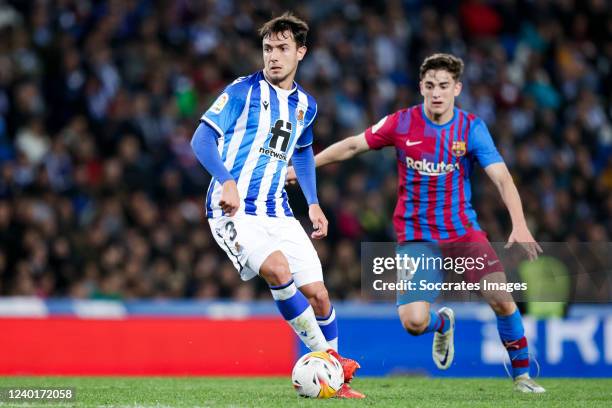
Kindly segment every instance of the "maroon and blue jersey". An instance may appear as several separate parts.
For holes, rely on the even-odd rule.
[[[469,179],[475,160],[484,168],[491,164],[503,161],[484,122],[479,117],[454,107],[454,116],[447,124],[438,125],[429,120],[425,114],[423,105],[418,105],[395,112],[383,118],[375,125],[365,131],[365,137],[370,148],[376,150],[386,146],[394,146],[396,150],[398,175],[398,199],[394,214],[393,220],[398,242],[412,241],[416,240],[433,241],[451,240],[464,235],[472,230],[480,230],[475,211],[471,204],[471,188]]]

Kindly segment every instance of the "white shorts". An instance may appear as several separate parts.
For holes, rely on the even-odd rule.
[[[240,214],[233,217],[221,217],[208,220],[214,238],[218,244],[226,253],[240,274],[242,280],[250,280],[258,274],[261,266],[268,256],[276,251],[281,251],[288,261],[289,267],[297,287],[314,282],[323,281],[322,267],[314,246],[299,222],[294,218],[282,218],[258,216]]]

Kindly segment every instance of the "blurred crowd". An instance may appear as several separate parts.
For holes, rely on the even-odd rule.
[[[423,57],[435,52],[450,52],[463,58],[466,66],[459,106],[484,118],[518,185],[530,228],[539,241],[610,241],[612,234],[612,12],[608,0],[355,1],[187,0],[58,0],[0,1],[0,295],[122,299],[143,298],[229,298],[245,300],[270,297],[260,278],[244,284],[212,238],[202,208],[209,177],[192,154],[190,140],[201,115],[230,80],[261,69],[261,42],[255,30],[268,19],[290,9],[309,23],[308,54],[299,67],[298,82],[318,99],[319,113],[315,128],[315,151],[360,131],[396,109],[419,103],[418,68]],[[390,220],[396,197],[395,152],[391,149],[318,170],[319,199],[331,223],[329,238],[315,243],[332,297],[340,300],[360,297],[360,241],[394,241]],[[481,225],[493,241],[504,241],[510,233],[510,220],[494,186],[479,172],[473,181],[474,199]],[[298,187],[288,188],[292,206],[307,229],[306,205]]]

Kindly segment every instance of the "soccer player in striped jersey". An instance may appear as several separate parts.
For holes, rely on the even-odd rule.
[[[435,54],[425,59],[420,68],[420,92],[424,99],[423,104],[403,109],[387,116],[361,134],[347,138],[325,149],[315,157],[317,167],[344,160],[372,149],[377,150],[387,146],[395,147],[397,156],[398,182],[398,199],[393,218],[399,253],[404,243],[425,242],[416,246],[419,252],[437,242],[442,248],[454,246],[454,252],[461,252],[461,243],[470,243],[469,247],[488,257],[485,268],[479,271],[474,268],[464,274],[466,281],[479,282],[486,276],[488,281],[506,282],[502,265],[477,221],[476,214],[471,204],[471,188],[469,178],[475,160],[479,163],[498,189],[511,217],[513,228],[507,244],[519,243],[526,248],[532,260],[542,251],[528,230],[517,190],[484,122],[474,115],[457,108],[454,103],[462,88],[460,80],[463,69],[463,60],[448,54]],[[454,326],[454,312],[446,306],[436,313],[430,309],[431,298],[418,298],[398,293],[398,313],[405,329],[412,335],[434,332],[432,356],[439,369],[447,369],[452,363],[454,352],[453,338]],[[529,377],[529,354],[521,316],[511,296],[504,292],[482,293],[496,314],[499,334],[511,360],[515,390],[539,393],[546,391]],[[287,178],[288,182],[296,182],[291,168]],[[454,257],[467,255],[455,253]]]
[[[214,238],[232,261],[244,281],[258,274],[267,282],[280,312],[306,346],[313,351],[326,351],[338,358],[344,369],[345,383],[336,396],[343,398],[362,398],[366,397],[348,385],[359,365],[353,360],[341,357],[337,354],[338,334],[336,315],[323,282],[322,267],[312,243],[298,221],[294,217],[284,189],[287,164],[291,158],[309,206],[309,216],[314,228],[312,239],[323,239],[327,234],[327,220],[318,204],[313,150],[313,125],[317,112],[317,102],[294,79],[298,65],[306,53],[307,24],[288,12],[263,24],[261,30],[264,70],[236,80],[230,84],[203,115],[191,142],[195,155],[212,177],[206,196],[206,212]]]

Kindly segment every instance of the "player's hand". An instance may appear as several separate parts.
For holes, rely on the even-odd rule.
[[[286,176],[285,185],[293,185],[297,184],[297,177],[294,169],[293,166],[288,166]]]
[[[530,260],[534,260],[537,259],[539,254],[543,252],[543,251],[539,244],[535,240],[530,232],[526,226],[521,226],[519,227],[514,227],[509,237],[505,248],[510,248],[514,243],[518,243],[524,248],[527,253]]]
[[[321,239],[327,236],[328,228],[328,221],[325,216],[322,210],[318,204],[311,204],[309,207],[309,217],[313,225],[314,232],[310,235],[314,239]]]
[[[240,199],[236,183],[233,179],[224,182],[222,187],[222,191],[221,198],[219,204],[226,215],[230,216],[234,216],[239,208],[240,204]]]

